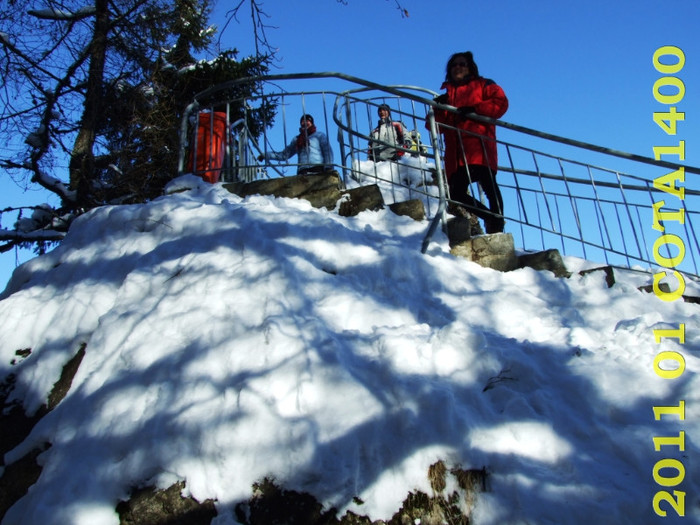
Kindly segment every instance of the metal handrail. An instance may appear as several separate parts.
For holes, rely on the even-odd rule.
[[[580,245],[585,255],[600,250],[607,263],[610,255],[623,256],[628,266],[639,262],[650,267],[655,264],[643,228],[652,229],[643,217],[651,209],[654,199],[650,180],[608,168],[499,140],[499,148],[506,150],[508,162],[499,168],[499,184],[514,200],[509,209],[513,209],[506,218],[519,231],[523,249],[532,249],[530,230],[537,232],[543,247],[551,235],[558,238],[564,253],[571,249],[570,241]],[[360,124],[350,105],[364,106],[368,114],[384,99],[409,102],[410,108],[396,111],[416,123],[426,123],[430,135],[426,160],[433,163],[431,168],[437,188],[437,196],[428,188],[410,188],[427,199],[428,203],[437,201],[437,209],[428,213],[431,222],[421,247],[424,253],[439,224],[445,225],[448,199],[441,158],[442,146],[434,116],[436,110],[455,112],[456,108],[434,102],[435,91],[413,86],[387,86],[341,73],[329,72],[274,75],[246,78],[215,86],[197,95],[184,114],[181,126],[181,146],[178,167],[183,174],[187,143],[188,118],[203,107],[208,99],[223,102],[217,99],[217,94],[243,83],[260,82],[276,86],[284,81],[315,80],[339,80],[351,83],[352,89],[292,92],[281,89],[276,93],[257,94],[245,99],[252,100],[268,97],[301,96],[303,102],[313,96],[322,96],[325,115],[327,95],[335,96],[331,120],[337,128],[337,146],[341,152],[339,167],[347,181],[347,174],[355,175],[356,164],[363,150],[359,143],[369,140],[369,134],[358,129],[365,124]],[[557,143],[642,165],[676,169],[682,166],[686,173],[700,174],[700,168],[683,164],[672,163],[558,136],[495,119],[473,114],[470,119],[492,124],[516,133],[537,137],[547,143]],[[687,223],[681,226],[691,245],[689,262],[694,267],[685,274],[698,278],[698,243],[693,222],[698,220],[697,212],[686,210]],[[402,181],[376,179],[378,183],[400,186]],[[700,192],[686,188],[686,197],[698,198]],[[516,157],[524,155],[531,157],[528,162]],[[332,137],[326,119],[327,136]],[[547,169],[546,163],[553,163],[553,168]],[[416,104],[423,113],[416,113]],[[543,213],[549,223],[543,223]],[[598,229],[592,235],[591,226]],[[527,186],[534,182],[537,188]]]
[[[194,99],[192,104],[198,105],[200,100],[210,97],[218,91],[222,91],[238,85],[261,82],[274,82],[282,80],[329,79],[339,79],[360,85],[367,89],[374,89],[392,94],[403,98],[430,105],[437,109],[456,111],[455,107],[438,103],[431,99],[423,98],[405,91],[406,86],[395,86],[385,85],[343,73],[335,72],[320,72],[318,73],[304,73],[252,76],[234,80],[214,86],[195,95]],[[597,145],[586,142],[568,138],[500,120],[480,115],[472,114],[470,118],[485,123],[493,124],[499,127],[551,141],[603,154],[656,166],[676,169],[683,166],[686,173],[700,174],[700,168],[680,163],[673,163]]]

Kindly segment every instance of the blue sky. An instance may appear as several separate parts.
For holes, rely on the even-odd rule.
[[[456,51],[472,50],[482,75],[492,78],[504,88],[511,105],[503,120],[526,127],[651,157],[653,146],[676,145],[679,139],[686,141],[686,164],[700,165],[700,150],[695,139],[700,136],[700,40],[697,35],[700,18],[700,3],[673,0],[662,3],[648,0],[611,2],[499,1],[485,2],[434,0],[400,0],[410,16],[402,17],[393,0],[347,0],[347,6],[332,0],[266,0],[263,7],[270,16],[267,37],[278,52],[277,73],[336,71],[387,84],[409,84],[439,90],[448,56]],[[668,137],[652,122],[652,113],[666,108],[654,100],[651,88],[660,76],[651,63],[654,50],[667,44],[682,48],[687,62],[678,76],[684,83],[687,91],[677,110],[686,112],[686,121],[679,124],[678,137]],[[254,52],[245,7],[237,23],[230,24],[222,38],[223,47],[237,47],[243,56]],[[3,179],[0,209],[17,203],[19,189]],[[6,282],[15,263],[15,252],[0,256],[0,281]],[[212,22],[223,28],[226,4],[221,0]],[[44,199],[40,192],[20,197],[36,204]],[[699,175],[688,174],[685,186],[697,188]],[[2,226],[11,226],[12,217],[5,215]]]
[[[686,54],[686,64],[680,75],[686,86],[684,134],[697,137],[700,130],[700,100],[697,87],[700,80],[700,43],[696,33],[700,15],[700,3],[671,2],[662,7],[658,2],[609,2],[595,1],[583,3],[498,1],[494,2],[400,0],[411,16],[402,19],[393,0],[348,0],[348,6],[332,0],[297,1],[267,0],[264,5],[278,29],[267,31],[270,42],[279,49],[279,71],[285,73],[304,71],[339,71],[382,83],[416,85],[439,90],[448,56],[455,51],[472,50],[482,75],[495,79],[505,90],[512,105],[503,120],[529,127],[647,155],[662,137],[650,118],[653,111],[662,108],[652,97],[653,82],[660,76],[652,66],[652,53],[662,45],[678,45]],[[223,40],[245,52],[250,50],[235,41],[235,31],[229,31]]]

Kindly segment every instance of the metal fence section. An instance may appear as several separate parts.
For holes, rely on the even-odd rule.
[[[200,116],[217,112],[227,115],[223,160],[215,167],[220,181],[245,181],[296,174],[297,158],[279,162],[256,160],[267,151],[282,151],[299,133],[299,117],[304,114],[313,114],[317,128],[331,140],[334,154],[333,168],[339,172],[345,188],[377,183],[387,204],[415,198],[423,200],[429,222],[422,248],[425,252],[439,227],[444,227],[454,204],[449,197],[443,162],[444,149],[442,132],[458,129],[434,122],[435,110],[456,113],[456,108],[436,104],[433,91],[413,86],[386,86],[338,73],[279,75],[237,81],[263,83],[264,92],[242,99],[227,100],[216,95],[229,92],[231,83],[214,87],[197,97],[187,109],[181,125],[180,174],[197,170],[198,141],[194,139]],[[676,177],[681,186],[687,173],[697,177],[700,170],[576,141],[505,122],[472,115],[474,120],[497,125],[499,166],[497,180],[503,196],[506,231],[513,235],[517,250],[534,251],[556,248],[562,253],[609,265],[657,272],[662,260],[683,260],[675,267],[693,279],[699,280],[700,249],[698,242],[700,192],[685,187],[682,200],[654,186],[654,179],[681,170]],[[368,157],[379,106],[388,104],[393,121],[401,122],[410,137],[398,148],[397,160],[376,162]],[[251,132],[248,114],[266,103],[277,106],[275,119],[264,122],[257,137]],[[658,241],[664,234],[683,239],[682,255],[678,244]],[[471,184],[472,195],[484,201],[479,184]],[[231,123],[229,115],[242,111],[244,115]],[[318,90],[320,84],[329,89]]]
[[[536,237],[540,248],[558,248],[562,253],[577,255],[589,260],[647,270],[658,266],[656,259],[660,257],[671,258],[678,256],[678,251],[666,244],[655,254],[654,246],[662,228],[663,233],[677,235],[685,240],[687,255],[680,269],[697,278],[698,272],[698,244],[695,232],[698,219],[697,205],[700,201],[700,193],[686,189],[685,202],[673,201],[653,187],[653,178],[647,178],[584,162],[547,154],[509,144],[503,144],[508,163],[499,170],[500,183],[517,203],[513,213],[508,215],[508,222],[514,226],[509,230],[519,239],[528,239],[527,247],[533,249]],[[654,203],[664,201],[672,211],[685,206],[684,221],[663,221],[654,229]],[[654,177],[665,174],[663,170],[646,170]]]

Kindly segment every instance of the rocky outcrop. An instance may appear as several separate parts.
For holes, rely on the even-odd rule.
[[[328,173],[293,176],[258,180],[246,183],[240,182],[223,184],[224,188],[233,193],[242,197],[253,195],[272,195],[277,197],[298,198],[308,200],[315,207],[333,209],[342,195],[340,188],[340,178],[338,172],[332,171]]]
[[[48,400],[31,416],[26,414],[21,404],[16,401],[10,401],[15,384],[15,374],[9,374],[0,385],[0,440],[0,465],[4,467],[0,479],[0,521],[12,505],[21,498],[38,479],[42,470],[37,459],[39,455],[50,447],[50,443],[45,443],[40,447],[32,450],[21,458],[7,465],[4,464],[4,455],[22,442],[29,434],[38,422],[64,399],[71,387],[73,379],[85,354],[86,345],[82,344],[76,354],[64,366],[61,375],[54,385],[48,396]],[[12,364],[31,355],[31,349],[16,350],[17,360],[13,360]]]
[[[185,482],[178,482],[163,490],[156,490],[154,486],[133,491],[128,501],[122,501],[117,505],[116,510],[120,518],[120,525],[209,525],[213,518],[218,515],[213,501],[207,500],[201,503],[190,497],[182,497],[182,492],[185,487]]]
[[[335,170],[326,173],[303,175],[260,180],[247,183],[233,183],[223,184],[224,188],[237,195],[244,197],[251,195],[269,195],[280,197],[305,199],[315,207],[336,210],[339,215],[347,217],[354,216],[364,211],[384,209],[385,205],[380,189],[377,185],[369,185],[347,190],[342,189],[339,175]],[[422,201],[414,199],[404,202],[399,202],[388,206],[392,211],[398,215],[408,216],[416,220],[420,221],[425,219],[425,211]]]

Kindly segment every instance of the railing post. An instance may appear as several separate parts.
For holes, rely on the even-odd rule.
[[[180,176],[184,174],[185,168],[185,153],[188,142],[187,134],[188,128],[188,123],[191,113],[199,109],[199,103],[195,101],[188,105],[184,112],[181,122],[180,133],[180,144],[178,160],[178,175]]]
[[[435,163],[436,175],[438,183],[439,199],[438,210],[433,218],[430,226],[422,243],[421,252],[426,253],[428,246],[440,221],[445,226],[446,217],[445,217],[447,202],[444,173],[442,169],[437,126],[435,121],[434,108],[431,106],[428,113],[428,119],[431,143],[433,150]]]
[[[353,138],[352,134],[348,131],[347,138],[349,146],[350,164],[350,177],[354,177],[353,173],[355,162],[355,149],[352,142]],[[348,97],[346,95],[345,100],[346,117],[348,125],[348,129],[352,129],[352,111]],[[347,170],[345,167],[345,153],[344,150],[341,154],[341,161],[343,164],[344,186],[347,187]],[[339,126],[339,137],[341,136],[342,132]],[[341,144],[344,145],[344,140],[341,140]]]

